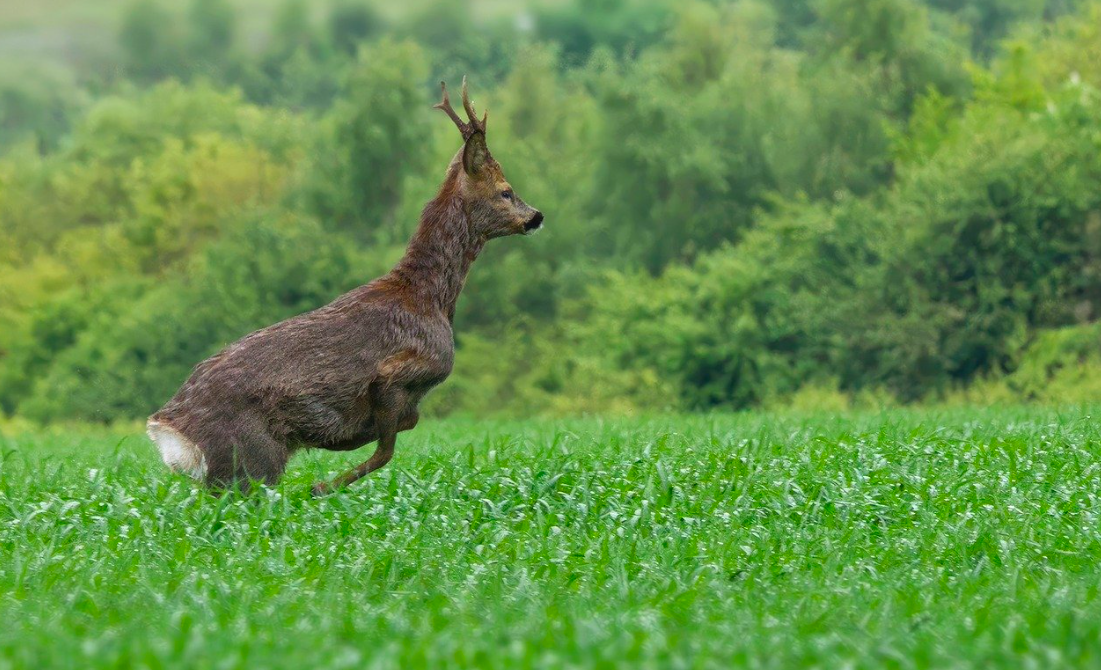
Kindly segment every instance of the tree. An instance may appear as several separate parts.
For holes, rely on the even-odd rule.
[[[386,40],[362,49],[344,81],[342,96],[327,119],[327,133],[319,150],[316,177],[308,187],[307,195],[312,207],[324,221],[361,239],[387,240],[393,233],[393,213],[401,198],[406,177],[422,168],[428,152],[425,139],[429,134],[427,116],[430,106],[424,92],[427,70],[422,50],[413,43]]]
[[[136,0],[124,14],[118,41],[123,51],[124,66],[131,77],[150,83],[172,75],[179,76],[186,72],[186,62],[183,37],[173,16],[155,0]]]
[[[188,13],[189,31],[187,42],[187,51],[192,71],[218,79],[222,78],[233,65],[231,61],[231,51],[234,44],[237,17],[233,7],[228,0],[193,0]]]
[[[334,6],[329,17],[328,23],[330,36],[334,47],[338,50],[350,55],[354,55],[362,43],[379,32],[382,24],[381,19],[371,6],[361,1],[349,0],[343,0]]]

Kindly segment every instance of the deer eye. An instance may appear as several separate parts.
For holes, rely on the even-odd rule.
[[[501,197],[505,199],[510,201],[513,200],[514,195],[512,191],[510,190],[506,190],[501,193]]]

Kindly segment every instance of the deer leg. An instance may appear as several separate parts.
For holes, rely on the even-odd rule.
[[[391,430],[379,437],[377,449],[368,460],[344,473],[330,482],[317,482],[312,488],[312,493],[316,496],[325,495],[356,481],[387,464],[392,458],[396,441],[396,431]]]
[[[376,427],[379,436],[376,450],[368,460],[344,473],[330,482],[318,482],[312,488],[312,492],[315,496],[324,495],[354,482],[387,464],[392,458],[398,432],[407,421],[399,421],[399,408],[403,399],[400,393],[380,399],[376,406]]]
[[[250,490],[250,482],[257,481],[269,485],[277,483],[283,473],[290,455],[285,446],[266,432],[260,422],[248,417],[242,417],[239,422],[216,433],[218,441],[213,441],[202,451],[206,468],[205,483],[217,489],[239,488],[243,492]]]
[[[410,430],[418,425],[419,419],[419,411],[414,407],[407,410],[398,423],[397,430],[399,432]]]
[[[358,449],[377,440],[377,435],[371,434],[358,436],[341,441],[323,444],[317,447],[329,451],[353,451]]]

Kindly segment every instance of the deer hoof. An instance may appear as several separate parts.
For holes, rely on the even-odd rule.
[[[335,490],[329,482],[316,482],[311,489],[311,494],[315,497],[320,497],[325,496],[331,493]]]

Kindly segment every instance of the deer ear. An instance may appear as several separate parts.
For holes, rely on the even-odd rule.
[[[489,152],[486,143],[484,134],[480,132],[475,132],[465,143],[463,155],[463,165],[465,170],[468,175],[474,176],[480,173],[487,163],[489,156]]]

